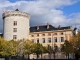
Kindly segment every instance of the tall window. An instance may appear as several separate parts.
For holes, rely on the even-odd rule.
[[[39,43],[39,39],[37,39],[37,43]]]
[[[61,42],[64,42],[64,37],[61,37]]]
[[[17,35],[13,35],[13,39],[17,39]]]
[[[57,33],[54,33],[54,35],[57,35]]]
[[[51,36],[51,33],[48,33],[48,36]]]
[[[39,37],[39,34],[36,35]]]
[[[45,38],[41,39],[43,40],[43,43],[45,43]]]
[[[13,28],[13,32],[17,32],[17,28]]]
[[[13,24],[15,26],[17,26],[17,21],[14,21]]]
[[[51,43],[51,38],[48,38],[48,43]]]
[[[42,34],[42,36],[45,36],[45,34]]]
[[[57,42],[57,37],[56,38],[55,36],[54,41]]]

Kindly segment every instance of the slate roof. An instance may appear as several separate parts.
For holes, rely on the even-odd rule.
[[[75,27],[73,31],[77,30],[77,27]]]
[[[57,31],[58,30],[70,29],[70,26],[65,26],[67,27],[61,27],[58,29],[57,27]]]
[[[0,36],[3,37],[3,34],[0,33]]]
[[[47,30],[47,25],[42,25],[44,26],[39,26],[39,29],[37,31],[37,26],[30,27],[30,32],[37,32],[46,31],[59,30],[70,29],[70,26],[57,28],[51,25],[50,24],[48,29]]]

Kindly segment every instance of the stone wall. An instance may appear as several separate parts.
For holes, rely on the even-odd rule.
[[[17,40],[20,39],[24,39],[22,38],[27,39],[28,39],[29,33],[29,23],[30,15],[26,13],[18,11],[11,11],[13,12],[9,12],[3,13],[3,17],[4,21],[3,19],[4,25],[4,30],[3,28],[4,32],[3,36],[5,40],[12,40],[13,39],[13,35],[17,35]],[[17,21],[17,26],[15,26],[13,25],[14,21]],[[13,28],[17,28],[17,32],[13,32]]]

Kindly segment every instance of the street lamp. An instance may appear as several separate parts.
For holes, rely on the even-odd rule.
[[[53,41],[53,31],[52,33],[52,51],[54,59],[55,59],[55,49],[53,47],[54,47],[53,44],[54,46]]]
[[[55,50],[53,50],[54,58],[55,60]]]

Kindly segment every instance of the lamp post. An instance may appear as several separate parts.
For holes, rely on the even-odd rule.
[[[54,47],[53,44],[54,46],[53,41],[53,31],[52,33],[52,51],[54,59],[55,59],[55,49],[53,47]]]
[[[54,50],[53,47],[53,31],[52,34],[52,50]]]

